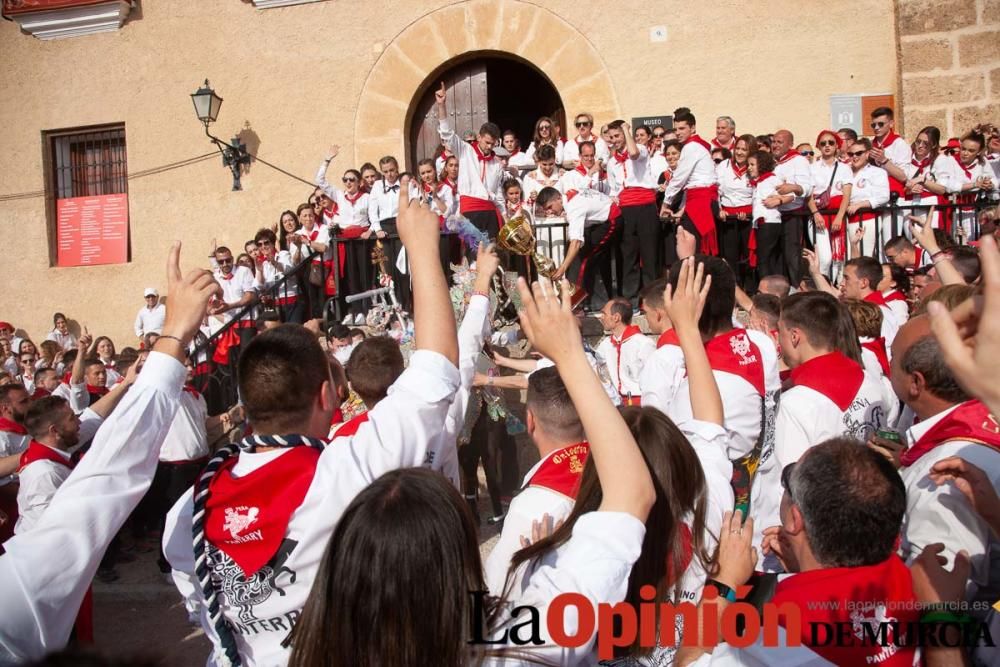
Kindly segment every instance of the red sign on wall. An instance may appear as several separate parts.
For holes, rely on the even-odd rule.
[[[128,233],[128,204],[127,193],[57,199],[57,234],[58,242],[57,265],[61,267],[127,263]]]

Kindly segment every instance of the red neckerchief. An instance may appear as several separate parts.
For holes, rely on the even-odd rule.
[[[794,627],[800,627],[801,636],[797,638],[805,646],[832,664],[841,665],[878,664],[882,667],[908,667],[913,664],[917,643],[894,636],[895,628],[903,629],[915,626],[922,612],[914,594],[910,570],[894,553],[887,560],[875,565],[855,567],[825,568],[798,573],[781,579],[777,584],[771,601],[778,610],[788,603],[801,614],[801,623],[795,622]],[[811,630],[820,625],[832,628],[845,626],[853,630],[853,635],[847,635],[848,641],[818,643]],[[887,643],[859,641],[866,631],[862,626],[872,624],[871,629],[880,632],[879,621],[889,622],[885,627]],[[778,623],[787,628],[789,624],[787,617],[779,611]],[[824,604],[815,604],[820,599]]]
[[[988,446],[1000,452],[1000,424],[985,405],[974,399],[961,404],[932,427],[901,455],[902,466],[910,466],[925,454],[941,444],[956,440],[967,441]]]
[[[331,207],[322,209],[323,216],[331,219],[338,213],[339,207],[336,201],[331,201]]]
[[[359,189],[352,198],[350,194],[345,191],[345,198],[353,207],[359,199],[366,193],[362,190]]]
[[[881,367],[883,373],[886,377],[890,377],[890,365],[885,344],[885,337],[879,337],[867,342],[861,343],[861,347],[870,350],[876,357]]]
[[[918,176],[922,173],[924,169],[930,166],[930,156],[918,162],[915,157],[911,159],[911,164],[918,168],[914,176]]]
[[[331,429],[343,423],[344,419],[343,410],[338,406],[331,416],[331,421],[330,423]]]
[[[98,387],[91,385],[88,382],[86,385],[86,391],[90,394],[94,394],[99,396],[103,396],[107,394],[109,390],[106,386]]]
[[[36,387],[31,397],[32,400],[37,400],[45,397],[51,395],[49,391],[41,387]]]
[[[741,169],[737,164],[734,159],[729,160],[734,176],[738,179],[742,179],[747,173],[748,169],[748,165],[746,165]]]
[[[597,136],[593,135],[589,138],[584,138],[579,136],[575,138],[576,143],[579,145],[587,141],[590,141],[596,144]]]
[[[882,141],[877,137],[872,140],[873,147],[883,149],[892,145],[897,139],[901,139],[901,137],[893,132],[889,132]]]
[[[886,304],[891,302],[898,301],[906,302],[906,298],[904,294],[897,289],[892,289],[888,294],[884,294],[883,297]]]
[[[695,143],[700,145],[706,149],[707,151],[711,152],[711,146],[706,142],[702,138],[696,134],[693,134],[688,137],[688,139],[682,143],[685,146],[690,143]]]
[[[661,334],[658,338],[656,346],[658,349],[668,345],[679,346],[679,339],[675,330],[671,328]]]
[[[623,164],[629,159],[629,155],[627,151],[614,151],[613,156],[618,163]]]
[[[508,203],[505,203],[506,209],[507,207],[508,216],[513,217],[520,212],[523,207],[523,202],[518,202],[512,209],[512,205]]]
[[[196,398],[196,399],[202,395],[193,385],[188,383],[183,386],[183,391],[188,393]]]
[[[424,194],[431,194],[436,192],[436,189],[432,185],[425,183],[421,183]]]
[[[753,386],[759,395],[763,397],[765,392],[764,368],[760,351],[757,345],[751,341],[745,329],[735,328],[727,332],[716,336],[705,344],[705,350],[713,370],[725,372],[741,377]]]
[[[966,176],[968,178],[971,180],[972,176],[971,169],[975,162],[967,168],[962,161],[958,153],[952,154],[952,156],[963,172]]]
[[[589,443],[581,442],[560,449],[550,454],[542,463],[528,482],[527,486],[533,486],[545,488],[575,500],[579,489],[582,472],[589,454]]]
[[[752,187],[756,187],[760,183],[770,177],[774,176],[774,173],[769,171],[759,175],[756,179],[750,178],[749,182]]]
[[[578,191],[574,189],[570,190],[568,190],[565,194],[565,196],[567,203],[571,201],[578,193]]]
[[[622,389],[621,382],[621,373],[620,369],[621,363],[621,349],[626,341],[636,335],[641,335],[641,329],[634,325],[627,325],[623,331],[620,339],[616,339],[613,334],[609,337],[611,344],[615,349],[617,354],[616,363],[618,382],[618,390],[620,394]]]
[[[315,241],[318,236],[319,230],[319,225],[314,226],[313,230],[307,232],[310,241]]]
[[[875,290],[863,298],[863,301],[869,302],[879,306],[885,306],[886,302],[885,297],[879,291]]]
[[[800,154],[793,149],[789,149],[782,157],[777,160],[777,163],[780,164],[787,162],[796,156]]]
[[[495,156],[492,152],[488,155],[483,153],[479,147],[477,142],[474,141],[470,143],[477,157],[480,167],[480,180],[485,186],[487,164],[491,164]]]
[[[22,471],[31,463],[38,461],[47,460],[73,470],[76,463],[72,458],[67,458],[60,455],[55,449],[31,439],[28,448],[20,455],[18,473]]]
[[[362,424],[367,423],[369,419],[370,413],[367,411],[357,415],[345,423],[333,434],[333,438],[346,437],[354,437]]]
[[[27,435],[27,430],[23,425],[6,418],[0,417],[0,432],[12,433],[18,435]]]
[[[209,494],[205,509],[205,537],[213,545],[228,555],[241,569],[246,578],[251,577],[272,559],[284,539],[291,516],[302,503],[313,479],[320,452],[309,446],[296,446],[259,468],[240,478],[233,477],[232,469],[238,460],[234,455],[223,463],[209,485]]]
[[[442,180],[444,184],[451,188],[453,195],[456,193],[458,188],[457,183],[453,182],[447,177]]]
[[[587,177],[589,177],[588,171],[586,167],[585,167],[581,164],[579,164],[575,169],[575,171],[579,172],[582,176]]]
[[[724,148],[730,150],[734,148],[736,141],[735,134],[730,140],[729,144],[725,145],[719,143],[717,137],[711,140],[711,145],[717,148]]]
[[[664,180],[664,184],[668,184],[672,179],[672,174],[673,174],[672,170],[668,167],[662,174]]]
[[[812,359],[792,369],[790,375],[793,385],[808,387],[827,397],[842,411],[846,411],[856,396],[864,380],[864,371],[861,366],[838,351],[835,351]]]

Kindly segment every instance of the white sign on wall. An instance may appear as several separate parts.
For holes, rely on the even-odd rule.
[[[830,100],[830,117],[831,121],[830,128],[836,130],[843,128],[851,128],[860,135],[863,135],[862,120],[862,95],[831,95]]]

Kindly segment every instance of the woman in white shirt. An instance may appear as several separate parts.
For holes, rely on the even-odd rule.
[[[60,344],[64,351],[68,351],[75,348],[77,343],[77,337],[69,331],[67,319],[65,315],[60,312],[56,312],[53,316],[54,329],[47,335],[47,340],[52,340]]]
[[[555,158],[556,164],[561,165],[563,161],[563,141],[556,135],[553,120],[546,116],[539,118],[536,123],[532,140],[528,148],[525,152],[526,158],[534,162],[535,151],[542,145],[548,144],[552,146],[555,151]]]
[[[810,165],[813,182],[813,191],[806,204],[812,213],[813,245],[823,274],[831,277],[832,282],[836,285],[846,258],[845,218],[850,201],[850,193],[853,177],[850,167],[837,158],[843,139],[833,130],[824,130],[817,136],[816,146],[821,156]]]
[[[942,161],[942,173],[937,181],[945,186],[949,193],[956,195],[956,204],[972,204],[979,196],[996,197],[1000,184],[995,178],[991,167],[985,158],[986,139],[982,134],[973,130],[962,136],[960,151],[948,160]],[[979,234],[976,222],[976,210],[972,205],[953,210],[952,235],[969,240],[976,240]]]
[[[122,376],[116,371],[116,351],[112,340],[106,336],[99,336],[94,342],[88,354],[90,357],[96,357],[104,364],[106,371],[106,385],[109,389],[118,383]]]
[[[902,166],[907,179],[904,185],[904,198],[900,203],[907,206],[919,206],[928,208],[913,208],[904,210],[906,215],[923,215],[932,206],[948,203],[946,186],[938,182],[938,174],[946,171],[947,167],[941,160],[951,159],[940,151],[940,130],[934,126],[926,126],[919,132],[911,147],[912,155],[910,163]],[[942,214],[938,211],[934,211],[931,221],[932,228],[940,228],[942,221]],[[908,224],[902,224],[902,231],[907,238],[912,241],[912,234]]]
[[[871,144],[867,138],[860,138],[848,148],[852,178],[852,184],[847,212],[848,218],[847,236],[853,239],[860,226],[863,231],[860,247],[861,254],[878,257],[880,252],[877,236],[878,214],[874,211],[888,203],[890,194],[888,176],[885,170],[869,163]]]
[[[732,157],[719,163],[716,168],[719,191],[719,221],[717,225],[721,255],[737,273],[737,285],[743,285],[748,269],[748,247],[751,225],[753,192],[748,171],[748,157],[756,151],[756,142],[753,135],[746,134],[737,138],[733,148]]]

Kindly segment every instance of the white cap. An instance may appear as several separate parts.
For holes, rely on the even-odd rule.
[[[155,288],[149,287],[144,290],[144,297],[155,296],[159,296],[157,291]]]

